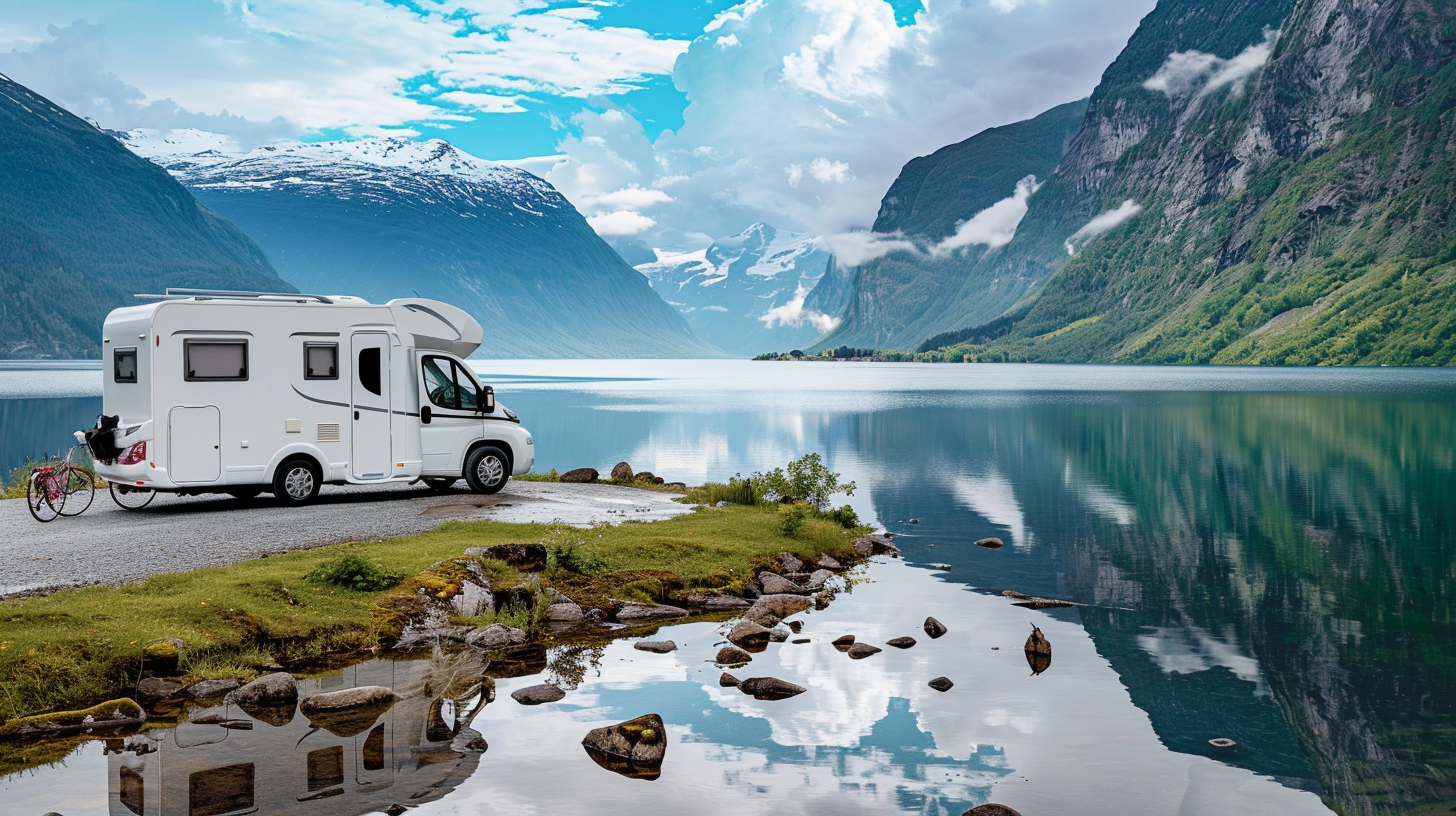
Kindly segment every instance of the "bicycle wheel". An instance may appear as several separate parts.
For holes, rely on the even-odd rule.
[[[149,489],[132,487],[110,483],[109,488],[112,499],[118,506],[128,510],[139,510],[148,505],[156,495],[155,491]]]
[[[79,515],[89,508],[94,498],[95,484],[94,476],[89,469],[78,465],[69,465],[66,471],[64,486],[65,502],[60,514],[67,516],[75,516]]]
[[[49,468],[42,468],[32,472],[27,489],[27,500],[28,508],[32,516],[41,522],[49,522],[59,516],[66,497]]]

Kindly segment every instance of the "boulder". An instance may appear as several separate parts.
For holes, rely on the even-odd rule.
[[[856,554],[862,557],[884,554],[899,556],[901,551],[893,543],[890,536],[883,534],[871,534],[856,540],[852,545]]]
[[[914,646],[917,642],[911,637],[898,637],[886,641],[887,645],[900,649],[907,649]]]
[[[976,807],[964,812],[961,816],[1021,816],[1018,811],[1006,806],[995,803],[988,803]]]
[[[770,629],[768,638],[770,642],[785,642],[792,634],[791,630],[781,626],[775,626]]]
[[[190,686],[185,690],[188,695],[194,699],[204,700],[223,696],[241,686],[241,680],[234,678],[214,679],[200,681]]]
[[[862,659],[881,652],[882,650],[866,643],[856,643],[849,647],[846,653],[853,659]]]
[[[745,614],[745,618],[765,626],[772,626],[791,615],[810,609],[814,605],[811,600],[801,595],[787,594],[766,594],[758,597]]]
[[[739,685],[740,690],[760,700],[780,700],[795,696],[804,692],[805,688],[796,684],[773,677],[751,678],[742,681]]]
[[[719,685],[723,687],[735,687],[739,685],[741,681],[732,675],[724,671],[720,676],[719,681]]]
[[[151,706],[178,696],[183,692],[184,684],[180,680],[172,678],[147,677],[138,682],[137,693],[139,701],[144,706]]]
[[[978,540],[974,542],[975,546],[981,547],[986,549],[995,550],[1004,547],[1004,543],[1001,539],[994,537],[989,537]]]
[[[821,568],[813,572],[809,577],[805,583],[805,587],[811,591],[817,591],[823,589],[829,580],[834,577],[834,573],[827,569]]]
[[[181,650],[184,645],[182,640],[175,638],[167,638],[150,642],[143,646],[143,660],[145,668],[154,673],[170,674],[177,671],[179,663]]]
[[[784,552],[779,555],[779,560],[785,572],[790,573],[797,573],[803,571],[805,565],[803,561],[791,553]]]
[[[616,464],[612,469],[610,475],[610,481],[622,484],[631,483],[634,479],[634,474],[630,464],[624,461]]]
[[[704,609],[711,612],[724,611],[734,611],[749,608],[752,604],[745,599],[734,596],[715,596],[707,599],[703,605]]]
[[[715,658],[715,663],[721,666],[726,666],[733,667],[745,665],[752,660],[751,654],[744,650],[733,646],[725,646],[719,650]]]
[[[470,547],[465,552],[466,556],[504,561],[511,566],[524,571],[539,571],[545,568],[547,561],[547,551],[544,543],[510,543],[485,547]]]
[[[811,642],[811,638],[796,638],[791,641],[794,644],[806,644]]]
[[[801,621],[795,620],[786,622],[786,624],[792,633],[797,634],[802,631],[803,625]]]
[[[481,733],[471,728],[467,727],[462,729],[452,740],[450,750],[458,754],[481,754],[488,750],[488,744]]]
[[[565,692],[557,686],[550,684],[540,684],[519,689],[511,694],[512,698],[522,705],[536,705],[558,701],[566,696]]]
[[[547,606],[544,615],[545,620],[551,622],[577,622],[585,619],[585,613],[579,605],[573,602],[565,602],[563,603],[553,603]]]
[[[792,594],[805,592],[804,588],[781,576],[771,572],[764,572],[758,575],[761,588],[764,595],[780,594]]]
[[[502,624],[493,624],[486,627],[472,631],[466,636],[465,640],[470,646],[480,649],[490,651],[525,644],[528,639],[527,633],[519,628],[509,627]]]
[[[1033,630],[1024,645],[1024,653],[1033,675],[1038,675],[1049,668],[1052,656],[1052,650],[1049,642],[1039,628],[1033,624]]]
[[[614,725],[593,729],[582,739],[582,745],[592,759],[603,768],[630,778],[655,779],[659,777],[667,743],[666,729],[661,718],[658,714],[649,714]]]
[[[835,571],[839,571],[844,569],[843,565],[837,560],[826,554],[820,556],[815,565],[820,568]]]
[[[597,481],[599,477],[599,472],[592,468],[578,468],[561,473],[559,478],[562,483],[588,483]]]
[[[379,686],[361,686],[330,692],[325,692],[305,698],[299,705],[299,710],[308,718],[310,725],[323,729],[341,738],[353,737],[370,730],[382,715],[400,698],[390,689]]]
[[[841,652],[847,652],[856,643],[856,637],[851,634],[846,634],[835,639],[830,643],[835,649]]]
[[[677,647],[674,641],[670,640],[664,641],[639,641],[634,644],[634,649],[659,654],[665,654],[675,651]]]
[[[83,734],[131,734],[139,730],[146,720],[146,714],[139,704],[128,698],[120,698],[80,710],[55,712],[14,719],[0,725],[0,742],[16,739],[33,740]]]
[[[741,646],[746,643],[755,641],[760,643],[768,641],[770,637],[770,630],[749,619],[745,618],[738,621],[729,632],[726,637],[731,643]]]
[[[952,688],[954,683],[946,677],[942,676],[929,681],[928,685],[933,689],[940,692],[945,692]]]
[[[687,610],[673,606],[661,604],[645,604],[633,602],[626,602],[616,613],[617,620],[622,623],[631,623],[687,616]]]
[[[545,592],[550,599],[550,604],[561,603],[572,603],[573,599],[553,587],[546,587]]]
[[[937,639],[947,633],[948,629],[943,624],[933,617],[926,617],[923,628],[927,635],[933,639]]]
[[[297,702],[297,687],[295,677],[285,672],[276,672],[256,679],[238,688],[229,695],[229,701],[242,707],[246,710],[248,706],[277,706],[286,705],[292,708]]]
[[[661,477],[655,475],[648,471],[644,471],[635,475],[635,481],[639,483],[644,483],[654,485],[661,485],[665,484],[665,480]]]

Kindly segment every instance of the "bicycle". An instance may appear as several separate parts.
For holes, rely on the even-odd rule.
[[[88,457],[90,448],[83,441],[69,449],[62,461],[37,467],[30,476],[27,488],[27,502],[30,513],[37,521],[48,522],[60,516],[77,516],[89,508],[94,498],[95,488],[95,474],[89,466],[73,463],[79,449]],[[78,432],[78,440],[83,439]]]

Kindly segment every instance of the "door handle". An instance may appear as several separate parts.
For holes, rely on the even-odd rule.
[[[359,420],[360,418],[360,412],[356,410],[353,415],[354,420]]]

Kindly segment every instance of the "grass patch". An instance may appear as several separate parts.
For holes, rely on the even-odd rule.
[[[449,562],[469,547],[519,542],[544,542],[552,555],[544,580],[586,607],[607,606],[609,598],[672,600],[691,593],[738,594],[757,569],[775,567],[778,554],[786,550],[809,562],[826,553],[846,562],[855,560],[851,543],[864,529],[848,529],[828,518],[808,516],[786,537],[777,505],[707,507],[670,520],[581,529],[557,525],[447,522],[424,534],[299,551],[222,567],[155,576],[136,584],[67,590],[43,597],[0,602],[0,721],[62,708],[75,708],[135,692],[145,644],[166,637],[184,641],[180,667],[191,679],[257,676],[273,663],[297,666],[367,651],[396,634],[415,592],[447,592],[457,565]],[[359,591],[305,578],[350,556],[382,572],[414,576],[392,589]],[[503,563],[486,561],[481,563],[496,583],[511,584],[521,576]],[[508,607],[487,622],[536,623]]]

